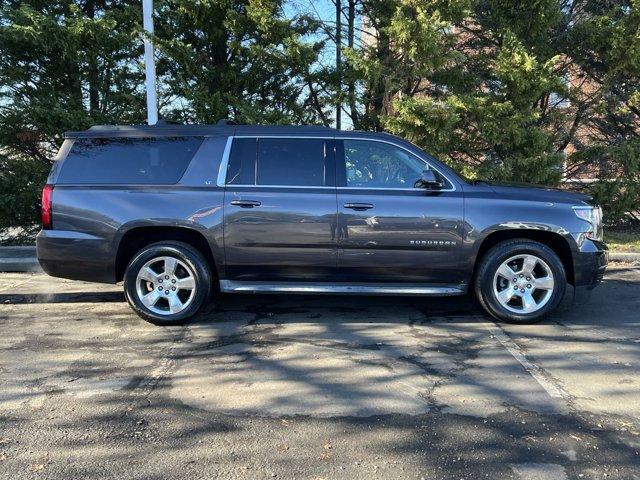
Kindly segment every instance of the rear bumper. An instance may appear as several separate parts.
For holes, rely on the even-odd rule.
[[[609,251],[607,246],[602,242],[589,239],[585,239],[582,243],[577,253],[574,254],[574,283],[576,288],[580,288],[593,289],[599,284],[603,277],[609,261]]]
[[[36,238],[36,248],[38,260],[43,270],[51,276],[92,282],[107,283],[115,283],[115,270],[114,263],[115,255],[112,251],[110,242],[102,238],[80,232],[57,230],[41,230]]]

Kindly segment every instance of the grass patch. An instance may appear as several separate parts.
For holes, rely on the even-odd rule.
[[[639,232],[609,231],[605,229],[604,235],[604,239],[611,251],[634,253],[640,253],[640,232]]]

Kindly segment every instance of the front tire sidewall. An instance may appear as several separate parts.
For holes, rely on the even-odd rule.
[[[174,325],[184,323],[195,316],[207,301],[210,292],[211,278],[210,272],[205,260],[199,252],[188,245],[177,242],[173,243],[162,243],[151,245],[142,250],[132,259],[127,268],[124,277],[124,290],[127,301],[133,310],[142,318],[157,325]],[[187,264],[194,271],[195,283],[195,289],[193,301],[183,311],[173,314],[162,315],[152,312],[139,300],[136,288],[137,274],[145,263],[153,258],[162,256],[173,257]]]
[[[512,323],[533,323],[539,321],[552,312],[561,302],[566,290],[566,275],[563,264],[555,253],[546,246],[532,242],[524,242],[495,247],[484,257],[476,282],[476,294],[485,310],[494,317],[500,320]],[[555,281],[554,288],[550,299],[542,308],[534,312],[526,314],[521,314],[509,311],[502,306],[495,296],[493,286],[495,272],[502,263],[511,257],[521,254],[532,254],[545,261],[551,270]]]

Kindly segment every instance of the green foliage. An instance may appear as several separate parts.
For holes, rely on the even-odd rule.
[[[552,116],[541,107],[541,99],[565,90],[563,72],[558,68],[560,53],[548,45],[562,16],[559,3],[551,1],[536,2],[532,5],[515,2],[452,2],[417,0],[397,0],[393,9],[387,8],[388,19],[377,19],[384,46],[377,43],[351,55],[358,58],[353,63],[365,80],[365,85],[377,86],[382,102],[370,101],[370,123],[412,140],[459,169],[472,170],[474,175],[492,179],[526,181],[537,183],[556,184],[561,180],[563,156],[559,148],[561,120],[552,121]]]
[[[138,123],[144,119],[144,96],[141,88],[142,73],[139,65],[133,61],[141,51],[138,20],[140,16],[140,1],[61,1],[53,2],[0,0],[0,151],[3,155],[1,180],[0,225],[28,226],[39,221],[37,207],[41,188],[64,131],[84,129],[96,123]]]
[[[387,0],[364,2],[363,11],[372,11],[373,40],[360,50],[347,51],[355,78],[360,78],[366,115],[358,120],[361,127],[387,130],[413,141],[469,176],[555,185],[565,176],[581,173],[602,178],[590,188],[614,220],[639,209],[637,143],[640,130],[640,1],[602,2],[594,0],[567,3],[550,0],[531,2],[460,0]],[[597,170],[604,161],[612,166],[612,170]]]
[[[244,123],[326,123],[325,108],[326,98],[318,92],[322,90],[323,72],[314,69],[322,43],[304,40],[316,32],[319,25],[307,16],[299,16],[291,21],[283,17],[283,0],[208,0],[194,3],[190,0],[164,0],[157,3],[156,42],[160,53],[159,72],[164,88],[164,105],[162,110],[167,117],[190,122],[214,122],[221,118],[231,118]]]
[[[11,227],[21,227],[30,228],[39,217],[40,213],[40,196],[43,180],[47,176],[49,167],[38,159],[31,157],[9,157],[0,156],[0,213],[0,230]]]
[[[0,1],[0,144],[12,150],[46,159],[60,142],[60,134],[66,130],[83,129],[96,123],[123,122],[139,122],[144,118],[140,68],[130,61],[141,53],[138,19],[140,14],[138,1],[97,1],[76,2]],[[39,146],[43,142],[48,144],[44,150]]]
[[[576,155],[580,161],[591,163],[598,162],[600,168],[598,172],[601,181],[591,187],[591,191],[608,213],[608,221],[622,220],[630,212],[640,212],[640,139],[636,138],[610,147],[602,145],[585,150]]]

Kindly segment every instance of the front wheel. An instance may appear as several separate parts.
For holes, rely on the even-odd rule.
[[[555,252],[545,245],[537,242],[523,239],[517,239],[498,244],[486,253],[480,261],[475,281],[475,292],[480,303],[489,314],[498,319],[515,323],[530,323],[538,321],[553,311],[561,302],[566,290],[566,276],[563,264]]]
[[[181,242],[159,242],[146,247],[136,254],[127,267],[124,277],[124,289],[127,300],[133,310],[142,318],[157,325],[173,325],[183,323],[195,316],[207,301],[211,287],[211,273],[207,262],[199,252],[189,245]]]

